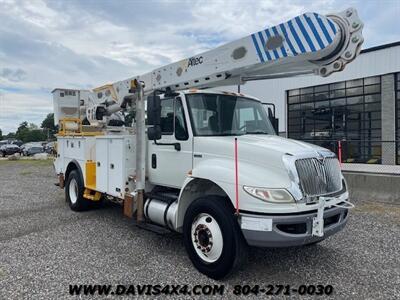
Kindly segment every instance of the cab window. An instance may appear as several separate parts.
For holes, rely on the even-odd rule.
[[[161,101],[161,130],[163,135],[171,135],[175,134],[175,138],[178,140],[187,140],[188,138],[187,126],[186,125],[184,111],[181,99],[170,99],[165,99]]]
[[[162,135],[172,135],[174,131],[173,125],[174,113],[174,99],[170,98],[172,99],[163,99],[161,102],[161,129]]]

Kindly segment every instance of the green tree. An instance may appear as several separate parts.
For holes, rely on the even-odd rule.
[[[16,134],[17,134],[27,128],[28,128],[28,122],[25,121],[21,123],[20,124],[17,130]]]
[[[33,123],[29,123],[28,129],[29,128],[30,130],[34,130],[38,129],[38,126],[37,125]]]
[[[16,134],[12,132],[8,133],[5,137],[5,139],[12,139],[16,138]]]
[[[16,138],[24,142],[24,143],[31,142],[43,141],[47,139],[47,132],[41,129],[39,129],[37,125],[33,123],[27,124],[29,123],[25,121],[20,124],[15,135]]]
[[[21,123],[20,124],[15,134],[15,137],[18,139],[24,141],[22,142],[27,142],[29,138],[29,131],[30,131],[28,126],[28,122],[25,121]]]
[[[47,139],[47,133],[40,129],[32,129],[34,130],[30,130],[29,135],[28,142],[34,142],[43,141]]]
[[[0,140],[2,140],[3,139],[2,130],[0,128]]]
[[[54,124],[54,113],[49,113],[46,117],[42,122],[41,124],[41,128],[45,129],[48,134],[49,139],[50,138],[52,138],[55,136],[53,135],[57,133],[57,128]]]

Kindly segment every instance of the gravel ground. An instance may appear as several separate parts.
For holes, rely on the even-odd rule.
[[[245,285],[290,284],[293,288],[303,284],[330,284],[335,289],[332,297],[340,299],[400,299],[400,205],[359,203],[352,213],[347,227],[341,232],[318,245],[300,248],[276,249],[251,249],[249,262],[245,268],[223,281],[214,281],[196,271],[186,255],[181,237],[177,234],[158,235],[135,227],[129,219],[122,217],[122,209],[114,205],[108,205],[101,209],[83,213],[72,212],[65,203],[63,191],[53,184],[56,180],[51,163],[47,161],[22,161],[16,162],[0,161],[0,299],[56,299],[69,298],[69,284],[188,284],[192,287],[197,284],[225,284],[224,298],[231,299],[235,284]]]

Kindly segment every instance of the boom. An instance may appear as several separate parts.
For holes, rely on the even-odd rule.
[[[186,59],[158,68],[148,73],[96,88],[91,91],[76,91],[79,95],[77,112],[69,115],[61,108],[67,99],[61,99],[59,93],[54,94],[55,108],[55,120],[56,124],[65,117],[77,117],[82,120],[87,119],[92,126],[103,126],[108,124],[111,116],[118,117],[118,112],[128,106],[134,106],[137,97],[131,88],[134,81],[140,82],[145,96],[155,91],[175,91],[193,88],[210,88],[220,86],[243,84],[247,81],[252,80],[278,78],[309,74],[313,74],[325,77],[335,72],[342,71],[346,65],[355,59],[360,52],[363,41],[362,30],[363,24],[359,18],[355,9],[350,8],[342,12],[325,16],[315,13],[306,13],[281,24],[259,31],[240,39]]]
[[[109,90],[111,92],[101,94],[98,102],[106,102],[111,99],[119,103],[129,92],[131,81],[135,79],[144,83],[144,93],[149,93],[156,89],[161,90],[169,89],[174,90],[179,90],[191,88],[209,88],[218,86],[242,84],[249,80],[292,76],[310,73],[322,76],[326,76],[342,70],[359,54],[363,40],[362,32],[363,24],[359,18],[355,9],[350,8],[340,13],[325,16],[315,13],[306,13],[281,24],[259,31],[240,39],[200,54],[159,68],[143,75],[133,77],[96,89],[97,92]]]

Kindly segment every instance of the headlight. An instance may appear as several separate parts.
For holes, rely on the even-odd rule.
[[[277,203],[293,203],[295,202],[292,196],[289,192],[284,189],[269,189],[246,186],[243,186],[243,189],[249,194],[263,201]]]

